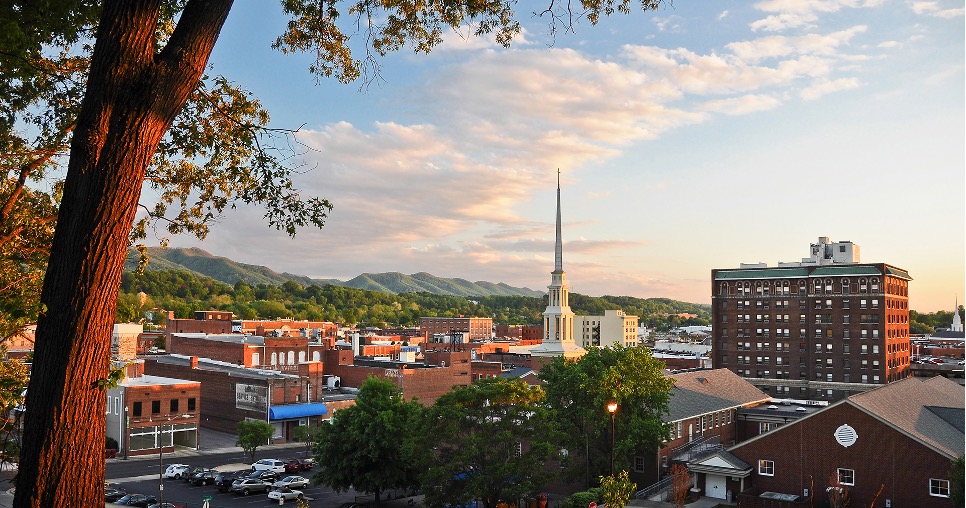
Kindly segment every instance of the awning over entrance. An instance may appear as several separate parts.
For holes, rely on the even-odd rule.
[[[324,403],[310,403],[304,404],[280,406],[274,406],[269,409],[269,420],[280,420],[301,418],[324,415],[329,413]]]

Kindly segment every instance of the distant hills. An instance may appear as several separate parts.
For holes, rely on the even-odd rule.
[[[244,281],[249,284],[262,284],[279,285],[290,280],[305,285],[324,285],[328,284],[389,293],[418,292],[466,297],[479,296],[514,296],[541,297],[544,293],[526,288],[513,287],[506,284],[481,281],[473,282],[463,279],[442,278],[424,272],[408,275],[396,272],[378,273],[365,273],[346,281],[334,279],[314,279],[307,276],[276,272],[268,267],[237,262],[225,257],[215,256],[200,248],[166,248],[152,247],[147,249],[150,260],[146,270],[181,270],[208,277],[232,285],[239,281]],[[126,261],[125,271],[132,271],[137,267],[138,253],[132,249]]]

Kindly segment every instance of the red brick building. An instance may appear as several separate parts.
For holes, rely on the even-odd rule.
[[[470,355],[469,351],[439,352],[428,356],[425,363],[410,363],[370,359],[362,357],[354,357],[349,349],[327,350],[325,358],[325,374],[339,377],[342,386],[358,387],[370,376],[381,377],[393,380],[399,387],[403,396],[408,399],[416,399],[425,404],[430,405],[440,396],[452,390],[453,386],[466,386],[472,383],[471,372]]]
[[[885,507],[951,507],[949,473],[951,460],[964,455],[964,388],[944,377],[926,379],[910,378],[851,396],[827,408],[732,447],[722,454],[704,459],[691,467],[710,471],[702,477],[715,476],[733,492],[740,492],[739,501],[743,506],[774,506],[775,493],[787,495],[787,507],[824,505],[827,487],[846,487],[852,506],[867,506],[875,499]],[[698,484],[707,492],[707,482]]]
[[[420,330],[426,333],[431,343],[434,334],[449,334],[462,332],[467,334],[467,341],[480,341],[492,339],[493,333],[493,325],[492,318],[474,317],[455,317],[451,318],[443,317],[421,317],[419,326]]]
[[[140,361],[128,366],[128,375],[116,387],[108,389],[106,408],[106,435],[117,440],[122,454],[130,456],[159,453],[159,448],[163,446],[165,452],[172,452],[175,446],[196,448],[200,445],[198,431],[201,419],[201,383],[183,378],[152,375],[145,375]]]
[[[736,441],[736,414],[739,409],[756,406],[770,400],[769,396],[729,370],[725,369],[715,369],[669,375],[675,382],[669,398],[669,413],[664,422],[670,425],[670,439],[656,453],[644,451],[634,457],[631,479],[643,488],[659,481],[667,473],[672,462],[686,463],[698,453],[712,447],[729,446]]]
[[[777,397],[835,400],[887,383],[903,379],[909,375],[910,353],[908,291],[911,278],[905,270],[883,263],[803,264],[773,268],[759,266],[712,270],[713,340],[712,364],[714,368],[726,368],[748,379],[764,391]],[[849,241],[838,244],[820,244],[837,249],[852,245]]]

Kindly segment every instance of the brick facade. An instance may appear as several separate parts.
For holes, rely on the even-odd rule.
[[[867,506],[882,487],[879,503],[889,502],[894,507],[953,507],[949,499],[929,495],[929,478],[948,479],[950,463],[949,459],[894,429],[880,420],[849,404],[836,405],[798,422],[792,426],[768,433],[728,451],[754,467],[751,479],[756,492],[772,491],[804,496],[807,488],[823,503],[829,480],[841,468],[853,470],[855,485],[849,487],[852,506]],[[858,438],[851,446],[845,447],[836,442],[835,431],[845,423],[857,430]],[[761,460],[772,461],[773,476],[761,474],[758,466]]]
[[[909,276],[904,270],[882,263],[768,268],[712,269],[713,347],[712,363],[714,368],[728,368],[774,396],[834,400],[907,377],[909,373],[910,353],[908,292]]]

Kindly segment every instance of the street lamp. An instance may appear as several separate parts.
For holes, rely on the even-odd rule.
[[[615,442],[615,414],[618,408],[618,405],[616,401],[611,401],[606,405],[607,410],[610,414],[611,420],[611,435],[612,439],[611,446],[611,475],[613,478],[614,472],[614,464]]]
[[[167,418],[164,422],[159,423],[158,439],[159,449],[159,490],[158,505],[163,507],[164,477],[163,454],[164,443],[163,442],[163,428],[165,423],[181,418],[190,418],[194,415],[186,414],[182,414]],[[173,444],[174,423],[171,423],[172,443]]]

